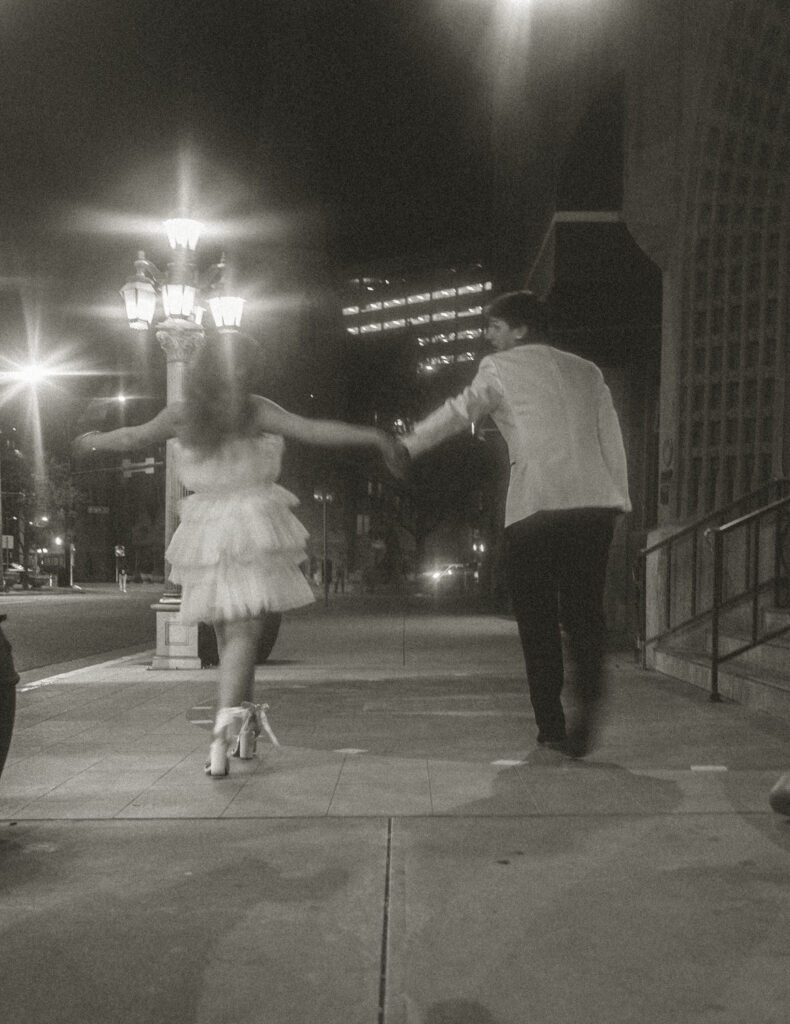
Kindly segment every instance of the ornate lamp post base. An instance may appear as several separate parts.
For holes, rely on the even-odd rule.
[[[178,599],[163,599],[150,607],[156,612],[156,649],[150,669],[201,669],[201,660],[198,651],[198,627],[181,622],[179,617],[180,603]]]

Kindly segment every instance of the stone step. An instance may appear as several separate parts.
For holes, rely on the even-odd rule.
[[[739,635],[743,633],[750,633],[752,626],[752,611],[751,604],[747,601],[735,607],[723,611],[721,615],[722,632],[734,632]],[[773,632],[779,629],[790,629],[790,610],[773,607],[760,609],[759,626],[763,632]]]
[[[777,671],[767,668],[757,668],[741,663],[741,657],[719,665],[718,684],[719,694],[725,699],[734,701],[752,710],[766,713],[790,722],[790,679],[787,670]],[[654,649],[653,667],[658,671],[671,677],[685,681],[708,692],[711,688],[711,669],[709,656],[697,650],[684,649],[678,646],[660,645]]]
[[[764,669],[786,676],[790,679],[790,632],[763,642],[734,658],[732,663],[756,670],[759,674]],[[727,654],[741,647],[752,640],[750,634],[738,634],[728,632],[719,636],[719,649],[721,654]],[[710,633],[708,633],[706,650],[711,650]]]
[[[763,626],[768,631],[773,631],[777,629],[786,628],[790,631],[790,609],[769,608],[763,612]],[[786,641],[790,644],[790,640]]]

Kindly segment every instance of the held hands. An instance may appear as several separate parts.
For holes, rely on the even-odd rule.
[[[396,479],[403,481],[407,477],[411,460],[408,450],[398,438],[382,435],[380,448],[383,459],[388,470]]]

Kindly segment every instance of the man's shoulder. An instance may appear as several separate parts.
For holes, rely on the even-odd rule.
[[[592,378],[601,378],[601,369],[591,360],[572,352],[550,346],[545,347],[551,355],[552,360],[558,365],[578,375],[586,375]]]
[[[601,371],[595,363],[583,357],[547,344],[526,344],[486,357],[491,360],[492,372],[496,373],[504,383],[556,379],[559,373],[560,378],[584,387],[595,387],[597,382],[603,379]]]
[[[526,344],[518,346],[486,356],[480,365],[489,360],[493,366],[501,370],[512,370],[516,368],[529,366],[533,367],[546,362],[551,358],[550,354],[553,350],[548,345]]]

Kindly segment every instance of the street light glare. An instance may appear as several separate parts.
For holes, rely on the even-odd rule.
[[[20,366],[13,370],[9,370],[0,372],[0,381],[7,383],[13,383],[34,386],[47,378],[49,374],[46,368],[38,364],[27,364],[29,365]]]
[[[0,384],[15,385],[13,392],[27,388],[34,389],[45,381],[51,381],[55,378],[90,376],[96,375],[95,371],[85,369],[76,362],[71,362],[65,357],[57,354],[43,363],[34,362],[20,363],[7,359],[3,360],[8,368],[0,370]]]
[[[29,384],[35,385],[46,379],[48,372],[45,367],[38,364],[29,364],[21,368],[19,372],[20,380]]]

